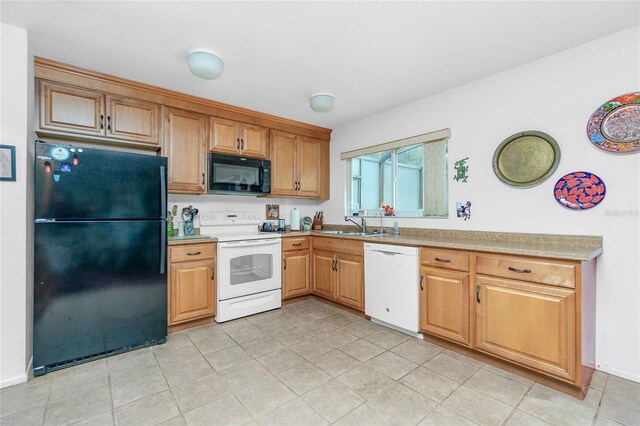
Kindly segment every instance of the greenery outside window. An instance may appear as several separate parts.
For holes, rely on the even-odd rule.
[[[447,217],[447,143],[450,132],[447,129],[344,153],[340,158],[346,161],[346,215],[357,215],[376,216],[382,203],[393,206],[397,216],[408,217]]]

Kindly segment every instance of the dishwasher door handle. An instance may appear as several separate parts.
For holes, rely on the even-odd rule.
[[[393,256],[401,254],[401,253],[394,252],[388,251],[376,250],[372,250],[372,251],[386,255]]]

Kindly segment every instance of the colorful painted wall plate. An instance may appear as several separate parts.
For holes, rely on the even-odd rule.
[[[592,143],[601,149],[611,152],[621,152],[628,153],[640,151],[640,91],[619,96],[610,100],[598,108],[591,116],[587,124],[587,134]]]
[[[497,177],[506,184],[513,187],[526,188],[535,186],[545,181],[557,169],[560,159],[560,149],[554,138],[545,133],[537,131],[524,131],[510,136],[501,143],[494,152],[493,161],[493,168]]]
[[[558,180],[554,188],[554,195],[556,200],[564,207],[575,210],[583,210],[591,208],[597,205],[604,199],[606,192],[606,188],[604,182],[596,175],[592,173],[583,171],[577,171],[567,174]]]

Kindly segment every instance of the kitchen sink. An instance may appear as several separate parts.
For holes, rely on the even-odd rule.
[[[381,234],[372,232],[368,232],[346,231],[319,231],[323,234],[339,235],[350,236],[372,236],[381,237],[385,235],[386,234]]]

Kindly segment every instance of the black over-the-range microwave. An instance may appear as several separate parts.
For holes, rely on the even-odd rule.
[[[266,195],[270,193],[271,187],[271,162],[268,160],[257,159],[226,155],[214,153],[209,153],[208,158],[208,174],[209,180],[208,193],[222,193],[240,195]]]

